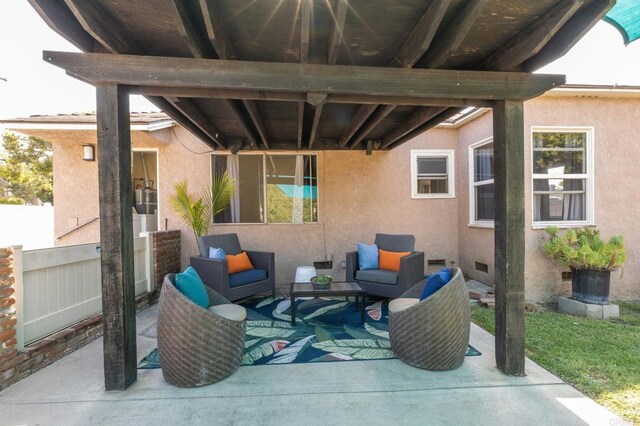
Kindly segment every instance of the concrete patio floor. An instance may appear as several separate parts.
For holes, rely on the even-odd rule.
[[[306,425],[352,424],[551,425],[581,425],[585,424],[622,425],[624,421],[528,359],[525,378],[504,377],[495,367],[493,336],[472,324],[471,344],[482,352],[482,356],[468,357],[459,369],[447,372],[431,372],[414,368],[396,360],[253,366],[240,367],[238,371],[224,381],[200,388],[183,389],[170,386],[163,380],[161,370],[138,370],[138,381],[125,392],[104,392],[101,338],[0,393],[0,425],[34,424],[81,425],[94,424],[117,425],[197,424],[242,425],[302,424]],[[138,358],[142,358],[155,347],[155,322],[156,306],[138,314]]]

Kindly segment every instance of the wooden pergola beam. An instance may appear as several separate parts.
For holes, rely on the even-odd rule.
[[[396,105],[385,105],[377,110],[373,118],[367,121],[366,125],[361,128],[359,133],[348,148],[353,149],[374,129],[396,108]]]
[[[73,16],[65,12],[65,4],[64,0],[28,0],[29,3],[38,14],[47,24],[51,29],[78,48],[83,51],[88,52],[95,52],[95,40],[80,24]]]
[[[535,74],[504,72],[411,69],[284,63],[277,63],[121,55],[43,51],[44,60],[84,79],[98,83],[113,83],[131,85],[260,91],[291,92],[362,95],[381,97],[444,98],[473,100],[528,99],[539,95],[552,88],[565,83],[564,75]]]
[[[65,0],[66,5],[87,33],[88,33],[106,49],[112,53],[123,53],[136,54],[141,51],[125,36],[114,29],[119,27],[111,15],[105,11],[103,7],[98,2],[94,2],[75,0]]]
[[[467,34],[477,19],[488,0],[472,0],[462,7],[462,8],[441,32],[438,38],[434,41],[425,56],[422,65],[428,68],[439,68],[446,60],[452,52],[459,48]],[[409,119],[386,134],[383,138],[383,146],[388,147],[395,144],[403,136],[409,133],[423,124],[434,116],[432,107],[423,107],[414,112]],[[424,121],[421,122],[416,118],[423,117]]]
[[[231,60],[236,58],[235,50],[228,38],[226,30],[224,28],[223,21],[217,8],[217,4],[215,0],[201,0],[199,2],[208,36],[211,44],[218,55],[219,58]]]
[[[173,0],[177,14],[182,22],[178,27],[192,30],[181,32],[188,42],[195,57],[206,58],[213,58],[212,47],[219,58],[227,60],[236,57],[235,49],[227,36],[216,4],[212,1],[202,0],[199,4],[205,23],[209,42],[200,39],[198,32],[193,29],[193,23],[182,0]],[[246,112],[239,107],[235,101],[225,100],[226,105],[238,119],[247,138],[253,147],[257,149],[257,143],[253,128],[254,127],[265,147],[269,150],[269,143],[263,121],[256,104],[253,100],[243,99],[242,103]],[[253,124],[252,128],[249,122]]]
[[[391,62],[390,66],[397,66],[403,68],[411,68],[425,53],[430,47],[451,0],[434,0],[429,5]]]
[[[196,29],[192,19],[189,15],[185,2],[182,0],[171,0],[169,1],[174,11],[174,21],[179,34],[185,42],[194,57],[199,58],[213,58],[213,53],[208,40],[204,40],[199,31]]]
[[[523,68],[525,72],[532,72],[557,59],[565,55],[575,44],[580,39],[615,5],[616,0],[597,0],[587,6],[582,8],[576,13],[567,22],[536,55],[529,59],[525,62]]]
[[[521,64],[527,59],[541,50],[549,41],[580,8],[584,0],[564,0],[548,11],[542,16],[506,43],[492,55],[485,59],[478,68],[486,70],[500,70],[507,71]],[[383,138],[383,147],[395,147],[432,127],[424,125],[433,117],[431,108],[422,108],[417,111],[406,121],[386,134]],[[470,3],[467,7],[470,13],[476,11]],[[458,111],[452,111],[449,116],[454,115]],[[420,122],[420,117],[424,117],[424,121]],[[464,16],[458,19],[464,20]]]
[[[223,136],[221,134],[218,141],[214,140],[197,125],[187,116],[182,111],[178,109],[164,97],[160,96],[153,96],[147,95],[146,98],[157,107],[166,113],[177,122],[214,150],[218,148],[221,144],[225,145],[222,141]]]
[[[404,136],[431,119],[436,115],[442,112],[442,108],[432,107],[424,107],[426,108],[421,108],[416,111],[404,122],[390,131],[383,137],[380,149],[385,149]]]
[[[436,32],[440,24],[451,0],[434,0],[428,6],[389,65],[394,67],[411,68],[424,54],[430,47]],[[352,137],[359,131],[367,120],[378,107],[368,106],[361,106],[356,114],[357,120],[353,120],[352,124],[341,137],[340,142],[340,147],[345,146]],[[367,128],[360,131],[358,139],[351,144],[352,149],[362,140],[388,115],[393,111],[393,108],[385,107],[376,117],[381,119],[377,121],[374,118],[375,126],[367,125]]]
[[[427,68],[439,68],[446,60],[462,43],[488,1],[489,0],[471,0],[463,3],[462,10],[455,14],[454,19],[448,23],[436,40],[431,46],[425,56],[420,65]]]
[[[309,94],[290,92],[258,91],[227,89],[199,89],[179,87],[135,86],[129,86],[130,93],[148,96],[160,96],[221,99],[245,99],[286,102],[306,102]],[[457,99],[412,97],[408,96],[399,96],[395,97],[389,96],[383,98],[365,95],[353,95],[331,94],[326,96],[324,103],[343,104],[360,104],[373,105],[386,104],[390,104],[398,106],[432,106],[465,107],[471,106],[486,107],[492,107],[492,101]],[[73,77],[80,78],[78,75]]]
[[[329,39],[328,47],[327,64],[332,65],[336,64],[343,41],[343,35],[349,4],[348,0],[337,0],[338,2],[335,14],[332,13],[333,23],[334,21]]]
[[[483,62],[479,69],[492,70],[508,70],[514,66],[522,63],[539,52],[549,41],[580,8],[585,0],[564,0],[551,9],[523,31],[509,41]]]
[[[176,109],[186,117],[199,129],[208,137],[206,138],[214,141],[217,146],[223,149],[227,148],[222,135],[204,115],[195,103],[191,99],[185,98],[167,98],[167,101]]]

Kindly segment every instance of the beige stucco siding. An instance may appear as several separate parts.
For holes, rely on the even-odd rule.
[[[638,165],[640,157],[638,150],[640,138],[640,100],[634,99],[559,97],[542,97],[525,103],[525,234],[526,254],[525,259],[526,299],[536,301],[552,299],[556,296],[570,293],[570,283],[560,280],[562,269],[542,254],[540,246],[547,237],[543,230],[533,229],[531,174],[531,126],[593,127],[594,134],[595,224],[606,239],[615,234],[622,234],[626,239],[628,259],[622,276],[620,272],[612,273],[611,298],[640,298],[640,266],[637,252],[640,247],[640,213],[637,207],[640,191]],[[461,202],[459,224],[461,265],[464,271],[474,278],[489,284],[493,284],[493,229],[469,228],[468,197],[469,180],[468,173],[468,146],[492,135],[492,114],[489,113],[459,129],[459,169]],[[489,275],[476,271],[474,267],[475,260],[485,263],[489,263]]]
[[[276,252],[276,281],[286,285],[294,276],[296,266],[333,258],[335,277],[344,277],[340,264],[347,251],[354,250],[357,242],[372,243],[376,232],[412,234],[416,236],[416,249],[425,251],[425,259],[441,259],[458,264],[470,277],[489,284],[494,281],[493,229],[469,226],[468,146],[492,136],[492,116],[489,112],[457,128],[436,128],[389,152],[375,152],[369,156],[360,151],[318,151],[319,220],[317,224],[291,225],[216,225],[212,233],[237,232],[244,248]],[[525,259],[526,299],[536,301],[550,299],[570,291],[570,283],[560,281],[561,268],[542,255],[540,246],[545,237],[544,231],[532,228],[531,155],[531,126],[581,126],[594,128],[595,166],[595,223],[605,237],[622,233],[627,243],[629,257],[622,277],[618,271],[612,275],[612,298],[640,298],[640,266],[637,252],[640,248],[640,214],[637,207],[640,194],[638,165],[640,140],[640,98],[598,98],[546,96],[525,103],[525,174],[526,254]],[[170,200],[175,182],[186,179],[192,192],[198,193],[209,183],[211,149],[179,126],[150,133],[134,132],[133,148],[153,148],[158,151],[159,229],[182,229],[182,266],[188,265],[190,256],[197,253],[196,243],[191,231],[180,221],[171,208]],[[54,137],[54,195],[56,236],[98,215],[97,162],[82,162],[82,143],[95,143],[95,134],[79,133],[65,138]],[[411,199],[410,153],[412,149],[455,149],[456,198],[430,199]],[[63,245],[99,240],[99,223],[96,222],[58,242]],[[475,270],[475,261],[489,266],[488,274]]]
[[[459,229],[459,237],[460,267],[470,277],[484,283],[492,284],[494,279],[494,237],[493,228],[486,228],[469,226],[469,171],[468,146],[492,137],[493,127],[490,113],[485,113],[484,115],[459,128],[457,132],[458,146],[457,150],[459,207],[458,225]],[[475,262],[479,262],[489,266],[487,273],[475,269]]]
[[[346,252],[354,250],[357,242],[373,243],[375,233],[405,233],[416,235],[416,249],[425,252],[425,259],[442,259],[457,261],[457,199],[411,199],[410,149],[455,149],[455,132],[444,130],[432,131],[390,152],[375,152],[370,157],[359,151],[354,152],[318,151],[319,205],[319,223],[298,225],[275,224],[263,225],[216,225],[215,233],[237,232],[244,247],[274,251],[276,255],[276,276],[279,283],[287,283],[293,279],[296,266],[310,265],[315,261],[334,258],[333,273],[336,277],[344,277],[344,271],[340,266]]]

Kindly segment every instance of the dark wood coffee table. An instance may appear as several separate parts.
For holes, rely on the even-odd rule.
[[[289,294],[291,299],[291,324],[295,326],[296,314],[296,308],[295,297],[315,297],[338,296],[355,297],[355,306],[356,310],[360,307],[361,317],[361,324],[365,323],[365,304],[366,292],[355,282],[332,282],[329,288],[322,290],[314,288],[312,283],[298,283],[292,282],[290,285],[290,290]]]

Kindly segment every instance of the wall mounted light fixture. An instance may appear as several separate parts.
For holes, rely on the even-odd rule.
[[[95,145],[88,144],[84,144],[86,145],[83,145],[83,160],[88,161],[95,161]]]

